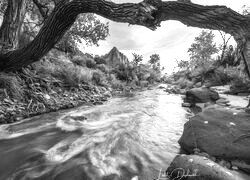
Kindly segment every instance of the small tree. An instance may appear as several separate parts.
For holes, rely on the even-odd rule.
[[[177,67],[181,70],[188,70],[189,68],[189,64],[190,66],[189,61],[183,60],[179,60],[181,61],[177,61]]]
[[[223,42],[223,43],[220,48],[222,52],[221,51],[220,61],[223,61],[224,55],[225,57],[226,50],[228,47],[228,43],[232,36],[233,35],[226,34],[225,32],[219,31],[220,34],[222,38]]]
[[[192,43],[190,48],[188,50],[190,57],[191,63],[190,61],[191,67],[192,69],[196,69],[198,67],[206,68],[206,65],[208,65],[208,62],[211,61],[212,57],[212,55],[218,52],[218,49],[213,41],[214,37],[214,33],[213,35],[212,31],[205,31],[203,30],[198,37],[195,37],[194,43]]]
[[[159,54],[154,54],[150,56],[150,58],[149,62],[152,66],[155,71],[159,73],[160,71],[160,58]]]
[[[139,63],[142,62],[143,58],[143,56],[135,53],[131,54],[133,55],[133,64],[136,66],[138,66]]]

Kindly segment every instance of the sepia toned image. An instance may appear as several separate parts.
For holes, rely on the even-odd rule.
[[[0,0],[0,180],[250,180],[250,0],[244,0],[70,0]]]

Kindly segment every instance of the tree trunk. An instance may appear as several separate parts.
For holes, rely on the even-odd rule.
[[[211,29],[215,30],[219,30],[232,35],[236,41],[240,52],[246,66],[246,70],[249,77],[250,77],[250,17],[248,16],[242,15],[225,6],[204,6],[196,4],[190,3],[176,2],[170,1],[162,2],[162,3],[155,15],[157,23],[168,20],[175,20],[179,21],[188,26]]]
[[[2,25],[0,29],[0,52],[2,53],[6,53],[9,51],[11,51],[18,48],[18,38],[20,34],[21,28],[25,16],[26,10],[25,12],[26,6],[26,0],[8,0],[8,5],[5,13],[4,16]]]
[[[240,14],[224,6],[203,6],[187,2],[169,1],[162,2],[161,0],[144,0],[144,2],[137,4],[129,3],[117,4],[103,0],[63,0],[61,4],[57,6],[47,19],[40,31],[33,41],[23,48],[15,50],[3,55],[0,60],[0,71],[6,71],[15,70],[39,60],[43,56],[57,43],[74,22],[78,14],[83,13],[95,13],[102,16],[117,22],[126,22],[132,24],[136,24],[145,26],[153,30],[160,25],[161,21],[172,20],[177,20],[189,26],[219,30],[223,31],[232,35],[242,50],[242,53],[247,61],[248,69],[250,69],[250,43],[248,43],[250,35],[250,21],[249,17]]]
[[[53,48],[56,43],[60,40],[65,33],[71,26],[77,18],[78,14],[83,13],[95,13],[102,16],[118,22],[127,22],[131,24],[135,24],[144,25],[144,19],[152,18],[150,15],[154,9],[153,6],[147,5],[143,3],[139,4],[128,3],[122,4],[116,4],[112,2],[108,2],[103,0],[76,0],[72,1],[66,0],[59,5],[55,8],[51,14],[46,20],[43,26],[36,37],[27,46],[10,52],[1,56],[0,63],[0,71],[7,71],[16,70],[37,61],[49,51]]]
[[[250,76],[250,39],[248,39],[242,47],[241,55],[243,59],[246,69],[246,71],[248,75],[249,78]]]

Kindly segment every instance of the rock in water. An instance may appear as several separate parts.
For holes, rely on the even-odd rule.
[[[182,148],[190,153],[193,153],[193,149],[197,147],[198,148],[212,156],[227,160],[241,160],[245,162],[250,162],[250,133],[249,135],[250,127],[250,114],[243,111],[244,110],[238,111],[214,105],[204,109],[204,111],[191,118],[184,126],[184,130],[182,135],[179,141],[179,143]]]
[[[241,174],[235,171],[229,170],[228,169],[223,167],[209,159],[202,156],[194,155],[179,155],[175,157],[175,158],[168,169],[167,170],[166,174],[172,178],[172,179],[176,179],[181,180],[179,179],[192,180],[249,180],[250,176],[244,175],[246,174]]]
[[[194,103],[204,103],[212,101],[215,101],[219,99],[219,94],[217,92],[205,87],[200,87],[202,88],[195,88],[191,89],[186,92],[186,97],[185,102],[196,104]]]

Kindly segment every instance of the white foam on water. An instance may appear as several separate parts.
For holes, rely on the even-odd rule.
[[[13,131],[11,126],[15,125],[19,125],[18,124],[6,125],[1,125],[0,128],[0,139],[11,139],[15,138],[29,134],[41,131],[48,128],[50,126],[54,124],[55,123],[45,123],[45,124],[35,127],[25,129],[16,131]]]

